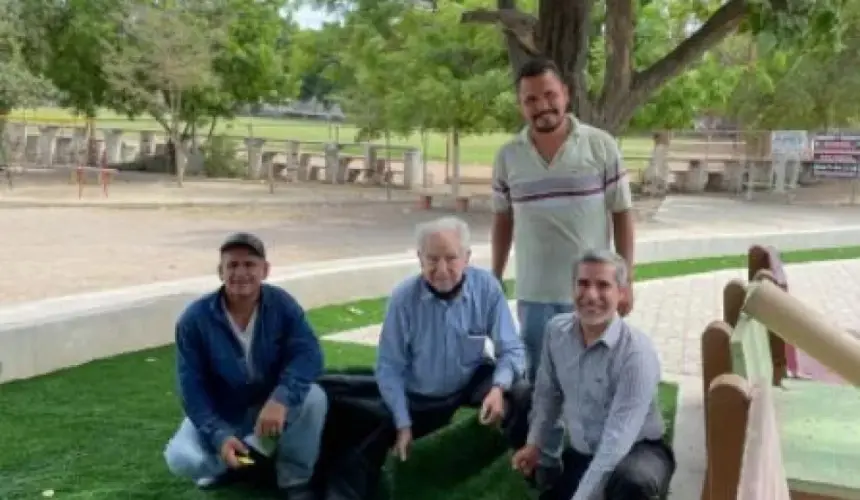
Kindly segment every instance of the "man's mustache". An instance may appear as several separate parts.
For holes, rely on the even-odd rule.
[[[553,115],[558,117],[559,113],[558,111],[553,109],[549,109],[541,112],[533,116],[533,120],[536,120],[544,116],[545,116]]]

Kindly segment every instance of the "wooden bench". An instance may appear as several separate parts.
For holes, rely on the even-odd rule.
[[[324,169],[324,165],[311,164],[312,159],[321,159],[325,161],[325,154],[301,153],[299,157],[298,174],[298,179],[302,181],[315,181],[322,180],[322,176],[320,175]]]
[[[785,378],[785,343],[759,323],[741,311],[748,292],[743,282],[736,280],[727,284],[724,290],[724,319],[709,325],[702,337],[703,383],[706,389],[705,410],[707,466],[703,500],[720,500],[734,497],[729,493],[738,491],[744,435],[740,430],[747,428],[753,398],[747,381],[755,381],[759,385],[772,387],[774,411],[787,481],[794,500],[860,499],[860,438],[860,392],[857,388]],[[755,272],[754,280],[770,280],[786,289],[785,273],[776,251],[772,248],[754,247],[750,249],[749,273]]]
[[[417,206],[418,210],[429,210],[433,208],[433,197],[446,199],[453,197],[454,199],[455,210],[458,212],[467,212],[469,208],[471,198],[470,194],[462,193],[455,198],[447,186],[437,186],[439,187],[424,188],[417,190],[418,195]]]

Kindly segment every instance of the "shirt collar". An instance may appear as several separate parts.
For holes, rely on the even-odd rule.
[[[568,140],[579,138],[580,130],[580,123],[576,117],[572,113],[568,113],[566,116],[571,125],[567,139]],[[530,144],[532,142],[530,136],[530,125],[525,125],[518,135],[518,139],[523,142]]]
[[[458,296],[450,302],[467,301],[471,296],[471,287],[474,286],[474,279],[468,277],[471,273],[470,267],[466,267],[463,274],[465,281]],[[419,296],[422,301],[439,300],[428,288],[424,282],[423,277],[419,276],[419,283],[420,289]]]
[[[226,307],[225,288],[222,284],[209,298],[209,306],[212,311],[221,312],[226,312]],[[267,292],[266,285],[262,283],[259,299],[255,307],[255,312],[265,305]]]
[[[620,338],[623,325],[623,319],[616,313],[604,332],[593,345],[602,344],[611,349],[617,344]],[[577,320],[576,325],[576,329],[580,339],[584,342],[582,335],[581,323]]]

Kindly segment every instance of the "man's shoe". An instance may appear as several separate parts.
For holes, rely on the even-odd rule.
[[[538,466],[532,476],[528,477],[526,482],[539,493],[547,492],[555,486],[562,474],[562,468],[558,466]]]
[[[218,486],[219,482],[219,477],[207,477],[201,478],[196,481],[197,488],[204,490],[208,489],[212,489],[217,486]]]
[[[318,496],[311,486],[306,484],[287,487],[283,490],[286,495],[286,500],[317,500]]]

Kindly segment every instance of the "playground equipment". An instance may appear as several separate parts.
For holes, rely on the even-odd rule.
[[[830,324],[825,317],[796,298],[784,292],[768,280],[762,280],[750,289],[744,307],[745,312],[765,325],[793,346],[803,346],[803,351],[813,358],[819,360],[845,380],[856,386],[860,386],[860,340]]]
[[[100,160],[100,167],[94,168],[79,164],[74,170],[75,180],[78,186],[78,190],[79,200],[83,195],[84,186],[86,183],[86,173],[90,171],[97,172],[100,185],[102,186],[102,190],[104,197],[108,197],[110,184],[117,171],[108,167],[107,153],[103,150]]]
[[[851,383],[860,385],[860,341],[830,325],[826,318],[787,293],[785,273],[776,251],[772,248],[754,247],[750,250],[749,271],[755,276],[749,285],[735,279],[724,288],[724,318],[709,325],[702,336],[703,380],[705,387],[705,411],[707,470],[702,500],[744,499],[811,500],[860,499],[860,477],[856,474],[860,460],[860,390],[852,386],[786,378],[785,342],[804,351]]]

